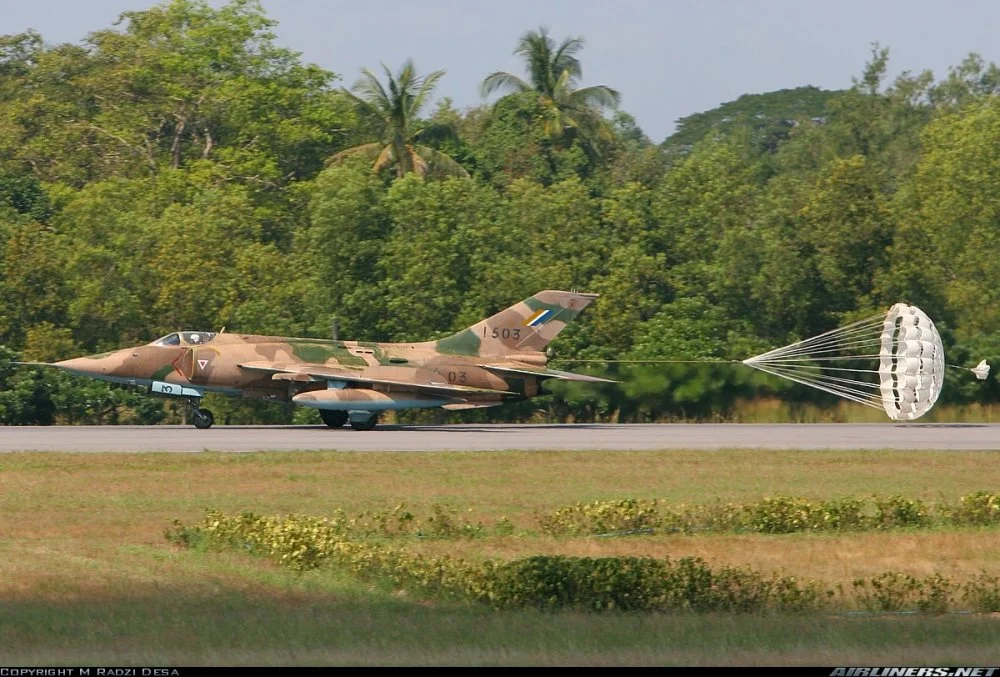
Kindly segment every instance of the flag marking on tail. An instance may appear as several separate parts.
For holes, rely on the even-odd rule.
[[[555,313],[550,309],[540,309],[537,310],[523,322],[523,326],[531,327],[535,327],[542,324],[551,317]]]

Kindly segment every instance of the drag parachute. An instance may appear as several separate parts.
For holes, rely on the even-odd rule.
[[[891,307],[888,312],[746,359],[743,363],[759,370],[869,406],[882,409],[893,420],[914,420],[932,409],[941,391],[946,367],[941,339],[931,319],[917,307],[899,303]],[[984,361],[972,372],[983,379],[989,368]]]

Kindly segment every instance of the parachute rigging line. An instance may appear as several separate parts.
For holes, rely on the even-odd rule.
[[[891,307],[889,311],[744,360],[745,365],[864,405],[883,410],[891,420],[914,420],[930,410],[938,398],[943,384],[946,366],[941,338],[931,319],[917,307],[899,303]]]
[[[927,413],[937,401],[943,384],[946,367],[967,369],[961,366],[946,364],[941,338],[931,319],[917,307],[898,303],[885,312],[744,360],[702,359],[632,359],[620,360],[562,359],[558,361],[581,363],[660,364],[743,364],[772,375],[829,393],[860,404],[882,410],[893,420],[913,420]],[[969,370],[980,380],[985,380],[991,370],[985,359]]]

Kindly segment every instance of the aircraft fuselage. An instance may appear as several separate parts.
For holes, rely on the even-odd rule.
[[[429,343],[384,343],[277,337],[223,333],[215,335],[209,341],[194,343],[183,341],[176,345],[154,343],[54,363],[59,367],[78,374],[113,382],[150,387],[156,384],[167,384],[191,391],[215,391],[286,402],[302,393],[330,388],[389,392],[405,390],[405,386],[374,384],[367,388],[338,387],[339,379],[264,373],[240,366],[265,361],[278,365],[317,364],[349,371],[372,381],[429,383],[507,392],[529,398],[539,393],[538,378],[528,374],[503,377],[479,365],[491,362],[490,358],[442,354]],[[324,403],[314,399],[307,407],[349,410],[353,405],[332,400]],[[441,397],[435,406],[426,401],[400,402],[400,406],[379,405],[379,409],[437,406],[448,401]],[[500,401],[497,397],[470,394],[464,397],[483,402]],[[540,353],[527,363],[544,367],[545,357]],[[210,336],[208,332],[179,332],[188,335]]]

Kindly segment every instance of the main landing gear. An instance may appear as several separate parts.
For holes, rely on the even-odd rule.
[[[214,424],[214,416],[210,410],[199,407],[199,400],[190,399],[191,413],[191,418],[194,425],[197,429],[208,429]]]
[[[352,428],[359,431],[367,431],[375,428],[378,421],[378,414],[374,412],[358,411],[328,410],[320,409],[319,413],[322,420],[328,427],[335,428],[341,427],[349,421]]]
[[[357,431],[368,431],[372,430],[376,427],[378,420],[378,414],[374,412],[357,412],[357,416],[354,412],[350,412],[349,416],[350,420],[350,424],[353,429]]]
[[[342,427],[348,420],[348,412],[344,411],[326,410],[320,409],[319,413],[322,420],[327,426],[333,428]]]

